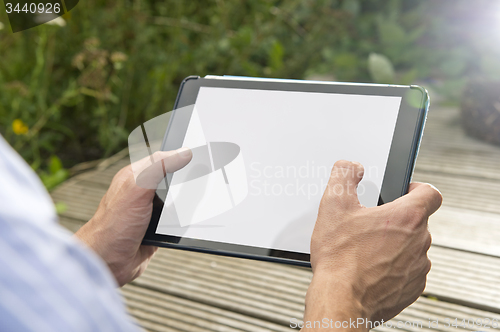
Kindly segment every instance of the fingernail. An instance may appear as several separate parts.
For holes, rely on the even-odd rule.
[[[184,147],[179,149],[178,148],[177,152],[181,158],[186,158],[190,157],[192,153],[190,149],[186,147]]]

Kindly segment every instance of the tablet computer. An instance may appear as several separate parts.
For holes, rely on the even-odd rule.
[[[359,161],[365,167],[365,175],[358,188],[359,202],[368,207],[384,204],[407,193],[419,147],[429,105],[429,98],[426,90],[418,86],[362,84],[217,76],[187,78],[183,81],[161,145],[161,150],[172,150],[187,146],[193,150],[193,158],[187,166],[173,174],[168,174],[163,188],[157,190],[151,221],[143,242],[145,244],[231,256],[310,266],[310,242],[321,198],[326,187],[333,164],[340,159]]]

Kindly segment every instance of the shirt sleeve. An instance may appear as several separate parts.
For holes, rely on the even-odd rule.
[[[139,328],[127,313],[121,297],[117,290],[117,284],[104,262],[93,252],[75,239],[71,233],[59,226],[51,199],[36,175],[15,151],[0,137],[0,331],[68,331],[139,331]]]

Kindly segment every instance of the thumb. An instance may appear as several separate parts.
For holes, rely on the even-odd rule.
[[[184,147],[178,149],[174,151],[158,151],[153,154],[153,159],[155,164],[161,163],[162,161],[165,168],[165,173],[172,173],[184,167],[191,161],[192,157],[192,151],[188,148]]]
[[[442,203],[443,198],[441,192],[437,188],[430,184],[422,183],[411,183],[410,185],[408,194],[405,195],[390,203],[401,204],[407,209],[411,206],[423,208],[427,217],[428,217],[437,211],[440,207]]]
[[[192,160],[192,151],[187,148],[182,148],[172,151],[158,151],[150,156],[136,162],[132,167],[136,180],[136,184],[140,187],[148,189],[157,189],[158,184],[166,175],[166,173],[172,173],[186,166]]]
[[[364,174],[364,168],[360,163],[341,160],[334,164],[327,187],[323,198],[328,197],[330,204],[334,204],[337,208],[348,209],[361,206],[358,199],[357,192],[357,186],[362,179]]]

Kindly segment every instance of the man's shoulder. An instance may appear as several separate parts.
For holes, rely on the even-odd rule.
[[[0,135],[0,200],[2,203],[0,210],[0,222],[32,223],[45,225],[57,222],[57,217],[50,196],[43,186],[39,178],[24,160],[13,149]]]

